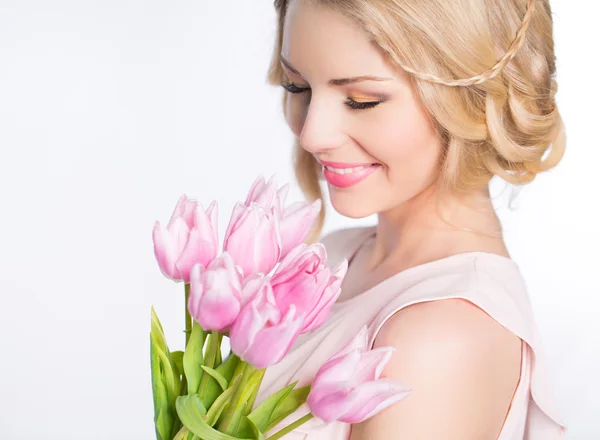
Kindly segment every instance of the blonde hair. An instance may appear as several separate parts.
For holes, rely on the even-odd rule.
[[[461,2],[442,2],[430,0],[309,0],[313,3],[334,9],[353,20],[368,36],[390,62],[408,72],[410,82],[441,138],[443,147],[438,180],[441,190],[457,192],[486,187],[495,174],[510,184],[521,185],[532,181],[538,173],[549,170],[558,164],[564,154],[566,143],[565,129],[555,101],[557,89],[552,16],[549,0],[472,0]],[[323,198],[319,179],[320,167],[312,155],[303,149],[296,138],[294,148],[294,167],[296,179],[308,200]],[[288,0],[275,0],[274,5],[278,15],[277,34],[268,75],[268,82],[273,85],[282,85],[286,77],[280,63],[283,29]],[[317,240],[325,220],[324,206],[311,234],[310,241]],[[284,113],[288,93],[283,93]]]

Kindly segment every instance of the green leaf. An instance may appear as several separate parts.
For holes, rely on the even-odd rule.
[[[234,375],[236,368],[239,364],[241,359],[236,355],[230,352],[230,355],[226,358],[224,362],[219,365],[215,370],[220,373],[222,377],[226,379],[228,383],[230,383]]]
[[[228,382],[220,373],[213,369],[204,365],[201,365],[201,368],[218,382],[222,390],[226,390],[228,386]]]
[[[206,408],[210,408],[214,402],[222,392],[223,390],[220,384],[213,378],[208,375],[209,379],[205,392],[202,398],[203,403]],[[222,377],[226,379],[229,385],[231,384],[236,367],[240,364],[240,358],[234,355],[227,358],[220,366],[215,369]]]
[[[162,326],[155,311],[153,305],[151,308],[151,333],[157,337],[157,341],[158,345],[164,352],[168,351],[167,343]]]
[[[294,389],[276,406],[268,426],[263,431],[267,432],[283,419],[297,410],[306,400],[311,389],[311,385],[308,385],[300,388]]]
[[[256,424],[250,419],[246,417],[251,428],[253,432],[253,436],[252,439],[255,440],[265,440],[265,438],[263,434]]]
[[[163,380],[160,365],[160,359],[157,353],[158,347],[151,341],[151,365],[152,385],[154,405],[154,421],[157,440],[169,440],[173,425],[173,420],[171,412],[168,407],[167,388]]]
[[[191,432],[198,436],[203,440],[254,440],[252,439],[240,439],[218,431],[208,425],[206,418],[206,410],[199,396],[196,394],[178,397],[176,404],[177,412],[185,427]]]
[[[155,430],[159,440],[170,440],[179,429],[180,424],[178,419],[175,406],[176,400],[180,393],[181,389],[181,378],[176,364],[177,354],[173,358],[168,348],[162,326],[152,306],[151,317],[150,348],[152,385],[153,393]]]
[[[156,351],[155,351],[158,356],[160,360],[160,364],[162,369],[162,375],[166,385],[168,394],[168,397],[170,401],[175,399],[179,393],[178,385],[176,379],[175,370],[174,372],[172,362],[167,354],[160,348],[159,343],[156,336],[151,333],[151,337],[155,347]]]
[[[206,333],[195,320],[194,320],[191,334],[183,356],[183,368],[188,385],[188,394],[197,394],[203,372],[201,368],[204,362],[203,349],[206,338]]]
[[[171,353],[171,358],[175,368],[174,369],[180,377],[183,372],[183,351],[176,351]]]
[[[162,327],[153,307],[152,308],[151,319],[152,323],[151,328],[151,337],[153,342],[156,346],[158,348],[157,353],[161,359],[161,363],[162,367],[165,371],[164,376],[169,394],[169,398],[173,401],[173,407],[176,398],[180,393],[181,382],[179,373],[177,375],[177,368],[171,356]]]
[[[234,412],[230,423],[227,429],[225,430],[227,434],[235,436],[240,426],[241,418],[244,417],[244,412],[248,402],[243,402]]]
[[[242,376],[237,376],[234,380],[231,387],[226,390],[218,397],[210,408],[207,414],[207,422],[210,426],[214,426],[223,412],[224,408],[230,404],[230,400],[234,393],[237,385]]]
[[[262,370],[255,370],[250,376],[246,385],[244,391],[240,400],[244,402],[248,401],[251,395],[253,394],[257,387],[259,387],[262,380]]]
[[[251,421],[260,432],[266,432],[266,429],[273,417],[274,412],[277,407],[287,396],[298,382],[296,381],[270,396],[266,399],[246,417],[250,421]],[[239,431],[243,435],[253,435],[252,425],[242,423],[242,426]]]

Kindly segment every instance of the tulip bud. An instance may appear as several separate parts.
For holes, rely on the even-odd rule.
[[[184,193],[179,199],[166,229],[157,221],[153,229],[154,252],[161,271],[166,277],[177,282],[183,281],[188,285],[191,267],[196,264],[201,264],[204,268],[215,258],[219,247],[217,230],[218,226],[217,219],[218,208],[217,202],[213,201],[206,212],[200,203],[188,199]]]
[[[216,330],[220,332],[227,332],[230,326],[238,316],[242,304],[242,293],[241,278],[230,255],[224,252],[205,269],[199,264],[194,265],[191,270],[190,291],[188,306],[189,313],[200,325],[206,331]]]
[[[367,341],[367,329],[364,325],[360,332],[343,348],[326,362],[316,373],[307,401],[312,414],[328,423],[336,420],[347,423],[359,423],[377,414],[386,408],[408,396],[411,390],[399,381],[379,378],[385,366],[395,350],[393,347],[384,347],[368,350]]]
[[[267,274],[275,267],[281,255],[281,241],[279,229],[279,219],[273,209],[267,210],[252,201],[248,207],[239,202],[235,206],[227,230],[224,241],[224,250],[230,253],[238,266],[240,266],[245,277],[258,272]]]
[[[285,314],[280,311],[273,297],[273,293],[268,278],[264,278],[261,282],[255,295],[242,309],[237,319],[232,325],[229,337],[232,352],[258,369],[262,369],[281,361],[290,349],[300,333],[304,318],[303,314],[298,316],[293,304]]]
[[[313,202],[297,202],[284,209],[285,200],[289,191],[289,184],[285,184],[278,190],[274,174],[267,183],[263,176],[259,176],[254,182],[249,192],[244,205],[249,207],[250,203],[255,203],[267,210],[274,209],[280,220],[280,231],[282,246],[281,257],[283,257],[293,248],[304,241],[307,237],[314,222],[322,207],[322,201],[319,199]]]
[[[332,273],[330,268],[326,264],[327,257],[325,247],[320,243],[308,245],[302,243],[291,250],[283,259],[273,274],[271,283],[273,287],[274,297],[279,308],[284,312],[293,304],[298,313],[305,313],[306,317],[301,333],[312,331],[324,323],[333,305],[341,292],[340,286],[347,269],[347,261],[343,260],[339,267]]]

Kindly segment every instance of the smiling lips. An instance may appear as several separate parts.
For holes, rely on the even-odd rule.
[[[328,182],[334,186],[341,188],[346,188],[357,184],[365,179],[382,165],[378,164],[368,163],[348,163],[323,161],[319,160],[319,161],[323,166],[323,175]]]

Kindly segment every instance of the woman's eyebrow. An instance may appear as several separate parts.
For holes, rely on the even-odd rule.
[[[361,76],[348,78],[332,79],[328,82],[330,85],[339,86],[365,81],[386,81],[393,80],[393,78],[381,77],[369,75],[365,75]],[[280,55],[280,60],[283,65],[289,70],[295,74],[302,76],[291,64],[290,62],[283,57],[283,55]]]

